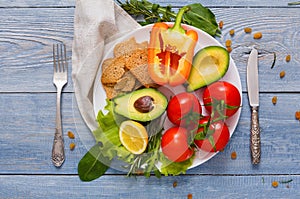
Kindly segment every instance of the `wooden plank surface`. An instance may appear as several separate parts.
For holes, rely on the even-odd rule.
[[[84,130],[85,125],[82,121],[76,109],[74,110],[72,99],[73,101],[73,93],[64,93],[62,100],[63,127],[66,146],[66,162],[60,170],[54,168],[50,160],[50,155],[54,131],[55,113],[55,93],[25,94],[20,93],[18,94],[0,94],[0,108],[1,112],[0,119],[0,132],[1,136],[0,141],[0,174],[76,174],[78,161],[94,143],[89,131]],[[249,149],[249,139],[250,111],[246,94],[243,95],[243,104],[241,116],[238,126],[230,142],[225,151],[219,154],[206,163],[189,171],[188,174],[254,174],[295,174],[299,174],[300,154],[294,151],[300,151],[299,139],[300,141],[299,126],[299,122],[294,118],[295,110],[300,110],[300,105],[298,102],[299,94],[282,94],[278,93],[274,94],[261,94],[260,121],[262,132],[261,136],[262,142],[262,160],[258,167],[254,168],[250,162]],[[76,139],[72,140],[67,137],[67,131],[72,131],[75,135]],[[237,152],[238,158],[235,160],[231,160],[230,155],[233,150]],[[278,95],[278,103],[274,106],[271,101],[274,95]],[[70,151],[68,145],[72,142],[76,143],[76,147],[74,151]],[[117,172],[113,170],[108,173],[114,173]]]
[[[106,199],[117,198],[137,198],[150,199],[157,198],[161,199],[180,198],[188,198],[189,193],[195,198],[218,198],[222,199],[233,198],[283,198],[287,199],[291,198],[299,198],[300,179],[299,175],[286,176],[276,175],[248,176],[211,176],[203,175],[168,177],[158,179],[154,177],[147,179],[143,177],[127,178],[123,176],[113,175],[108,175],[91,183],[82,183],[77,176],[30,176],[2,175],[0,178],[0,197],[3,198],[60,198],[102,198]],[[280,183],[277,188],[272,187],[272,181],[288,181],[293,180],[289,183]],[[177,186],[173,187],[173,182],[177,182]]]
[[[189,193],[195,198],[299,198],[300,165],[300,147],[299,122],[294,118],[295,111],[300,110],[299,98],[300,94],[299,82],[300,72],[300,6],[287,6],[288,0],[270,0],[262,1],[252,0],[240,1],[236,0],[220,1],[202,0],[202,5],[210,7],[215,14],[218,21],[224,21],[223,35],[218,39],[223,45],[227,39],[231,39],[233,44],[232,58],[234,59],[240,74],[243,91],[243,106],[239,124],[226,149],[204,164],[188,171],[186,175],[157,179],[153,176],[148,179],[141,176],[134,178],[125,178],[125,173],[111,169],[102,177],[91,183],[82,183],[77,176],[77,163],[94,142],[79,114],[74,101],[73,87],[70,74],[68,86],[64,89],[62,111],[66,153],[67,158],[62,168],[58,169],[53,166],[50,160],[55,118],[55,88],[52,83],[52,44],[58,42],[66,42],[68,49],[69,68],[71,69],[71,50],[73,35],[73,20],[75,0],[16,0],[10,1],[0,0],[0,128],[0,198],[119,198],[187,198]],[[250,161],[249,140],[250,112],[248,104],[246,84],[246,64],[249,52],[252,46],[259,48],[260,97],[261,101],[260,112],[260,122],[262,130],[262,162],[257,166],[253,166]],[[198,2],[197,0],[150,0],[161,5],[173,4],[176,8],[187,4]],[[244,33],[243,28],[249,26],[255,31],[262,31],[263,38],[255,41],[252,36]],[[293,181],[281,184],[276,189],[270,184],[274,181]],[[66,135],[67,130],[75,133],[75,139],[71,140]],[[70,151],[68,146],[73,141],[76,145],[75,151]],[[274,106],[271,101],[273,96],[278,96],[278,103]],[[237,151],[237,160],[232,160],[230,156],[233,151]],[[288,64],[284,59],[287,54],[292,55],[292,59]],[[274,53],[277,57],[275,67],[271,69]],[[286,76],[281,79],[278,74],[284,69]],[[231,29],[236,30],[233,37],[228,34]],[[173,187],[175,180],[178,185]]]
[[[261,6],[272,7],[283,7],[288,6],[288,2],[293,2],[293,0],[278,0],[274,1],[270,0],[261,1],[253,0],[247,0],[243,1],[235,0],[227,0],[217,1],[205,0],[201,0],[201,4],[205,6],[209,6],[226,7],[230,6],[253,7]],[[12,1],[2,0],[0,2],[0,6],[3,7],[58,7],[64,7],[75,6],[75,0],[46,0],[42,1],[32,0],[16,0]],[[199,3],[199,1],[197,0],[186,0],[182,1],[172,0],[147,0],[153,3],[157,3],[161,5],[168,5],[170,4],[176,6],[181,6],[193,3]],[[124,2],[126,0],[120,0]]]
[[[246,70],[246,63],[250,49],[254,46],[258,48],[260,53],[259,63],[260,73],[260,86],[262,92],[278,91],[291,92],[296,92],[300,91],[299,82],[300,70],[298,70],[300,63],[300,14],[299,9],[287,8],[275,8],[271,9],[263,8],[243,9],[229,8],[223,9],[217,8],[213,10],[217,17],[217,21],[224,20],[223,36],[218,39],[223,45],[227,39],[232,39],[232,46],[233,50],[231,54],[236,64],[240,74],[243,88],[246,92],[245,74]],[[55,92],[55,87],[51,85],[52,77],[52,44],[58,42],[63,42],[67,44],[68,50],[68,59],[71,60],[71,50],[73,34],[73,18],[74,8],[51,9],[47,8],[33,9],[3,9],[0,16],[0,49],[4,52],[0,56],[0,92]],[[245,34],[243,29],[249,25],[255,32],[259,31],[263,33],[263,38],[259,40],[252,39],[253,34]],[[69,92],[73,90],[70,76],[68,85],[65,90]],[[279,74],[282,70],[286,70],[286,77],[282,79],[279,78]],[[292,56],[292,60],[288,63],[285,62],[285,57],[288,53]],[[276,63],[273,69],[270,69],[274,59],[274,53],[276,53]],[[235,29],[235,34],[232,38],[228,32],[232,29]],[[10,82],[17,82],[23,86],[21,87],[17,84],[13,84]],[[71,61],[69,61],[69,67],[71,67]],[[25,25],[29,28],[24,29]]]

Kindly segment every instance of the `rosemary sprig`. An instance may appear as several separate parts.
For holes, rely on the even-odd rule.
[[[298,2],[289,2],[288,5],[300,5],[300,1],[296,1]]]
[[[120,0],[116,0],[119,4],[125,11],[131,15],[136,16],[142,16],[145,22],[141,22],[140,21],[141,25],[146,25],[152,23],[159,22],[163,22],[174,21],[176,17],[176,13],[171,10],[172,9],[171,5],[163,7],[158,4],[154,4],[146,0],[142,0],[138,1],[139,0],[126,0],[125,3],[121,2]]]
[[[152,3],[146,0],[126,0],[124,3],[120,0],[115,1],[129,14],[137,18],[141,25],[145,25],[158,22],[174,22],[176,18],[177,13],[174,12],[171,5],[165,6],[160,6],[162,5]],[[186,24],[191,25],[202,30],[206,32],[212,36],[220,36],[221,32],[216,21],[215,16],[211,11],[211,10],[203,6],[199,3],[195,3],[193,4],[187,5],[190,9],[185,14],[184,12],[182,23]],[[143,21],[138,19],[142,18]]]

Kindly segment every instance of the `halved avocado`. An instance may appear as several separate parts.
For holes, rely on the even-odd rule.
[[[114,99],[115,107],[115,112],[130,119],[143,122],[150,121],[160,116],[165,110],[168,104],[167,99],[162,93],[155,89],[151,88],[145,88],[143,89],[137,90],[125,95],[118,97]]]
[[[228,51],[224,48],[220,46],[209,46],[202,49],[197,52],[193,59],[192,68],[188,80],[188,84],[187,91],[193,91],[210,84],[222,78],[226,73],[228,69],[229,65],[230,57]]]

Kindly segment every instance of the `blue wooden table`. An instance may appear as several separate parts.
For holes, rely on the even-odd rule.
[[[62,95],[62,119],[66,148],[66,160],[63,166],[58,169],[53,166],[50,158],[55,124],[56,90],[52,83],[52,44],[58,41],[67,43],[69,65],[71,69],[71,48],[73,36],[73,25],[75,0],[46,0],[42,1],[32,0],[0,0],[0,133],[0,198],[187,198],[189,194],[195,198],[300,198],[300,123],[295,117],[295,112],[300,110],[300,6],[288,6],[288,0],[249,0],[241,1],[237,0],[219,1],[203,0],[199,3],[210,8],[216,16],[218,22],[222,20],[224,24],[222,35],[218,40],[224,44],[227,39],[232,39],[232,57],[235,61],[241,78],[243,93],[243,105],[240,120],[235,132],[226,149],[207,162],[188,171],[186,175],[163,177],[159,180],[155,177],[146,178],[142,176],[128,178],[125,174],[111,169],[101,178],[89,183],[80,181],[77,172],[78,162],[87,151],[86,146],[80,138],[80,131],[86,128],[80,121],[80,116],[76,111],[76,106],[72,84],[71,75]],[[246,64],[250,45],[259,48],[259,65],[260,95],[261,102],[260,115],[262,155],[260,165],[252,166],[250,159],[249,141],[250,109],[248,103],[246,84]],[[151,0],[162,5],[172,4],[177,7],[191,3],[200,2],[195,0]],[[262,31],[263,37],[259,40],[254,40],[251,34],[245,34],[243,29],[247,26],[251,27],[253,32]],[[66,131],[72,131],[75,135],[74,141],[67,137]],[[72,152],[68,147],[72,141],[77,145]],[[291,54],[291,62],[285,62],[285,56]],[[234,150],[238,157],[232,161],[231,154]],[[280,182],[277,188],[272,187],[272,181]],[[275,95],[278,99],[276,106],[271,101]],[[279,78],[280,71],[285,71],[285,77]],[[230,37],[229,31],[235,29],[235,35]],[[271,70],[274,59],[276,53],[276,63]],[[177,182],[177,186],[173,187],[173,182]]]

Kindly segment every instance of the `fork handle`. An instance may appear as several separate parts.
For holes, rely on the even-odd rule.
[[[62,165],[65,159],[64,148],[64,143],[62,131],[61,122],[61,110],[60,106],[61,102],[61,88],[58,88],[57,93],[56,113],[56,125],[54,138],[52,150],[52,161],[54,165],[54,166],[59,167]]]

